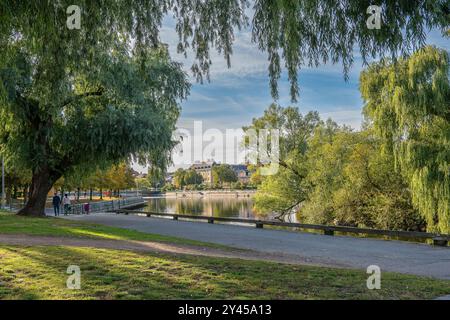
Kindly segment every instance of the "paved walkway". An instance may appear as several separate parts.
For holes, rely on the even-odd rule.
[[[357,238],[342,236],[327,236],[308,233],[263,229],[257,229],[252,227],[218,224],[209,224],[201,222],[176,221],[159,218],[149,218],[140,216],[108,214],[95,214],[87,216],[69,216],[68,219],[86,221],[112,226],[137,230],[142,232],[167,235],[254,250],[273,254],[278,253],[297,256],[298,258],[313,264],[366,269],[370,265],[378,265],[382,271],[389,271],[434,277],[444,279],[450,279],[450,248],[436,247],[424,244]]]

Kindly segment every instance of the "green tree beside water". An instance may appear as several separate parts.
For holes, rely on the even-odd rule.
[[[245,0],[184,1],[180,0],[140,1],[77,2],[83,12],[80,30],[69,30],[66,26],[68,1],[21,1],[5,0],[0,3],[0,123],[0,152],[9,167],[30,173],[31,181],[28,200],[20,215],[43,216],[47,193],[58,179],[75,171],[95,170],[97,166],[133,160],[163,169],[170,160],[169,154],[174,145],[172,136],[179,113],[179,102],[188,95],[189,85],[180,64],[171,61],[166,47],[160,43],[159,34],[163,19],[169,12],[173,16],[179,37],[178,52],[185,53],[192,48],[195,59],[191,69],[197,80],[209,79],[212,46],[222,54],[230,67],[236,30],[249,26],[248,12],[252,12],[252,38],[260,50],[267,52],[269,63],[268,71],[272,96],[278,98],[278,83],[284,61],[291,86],[290,95],[294,102],[299,96],[298,73],[303,66],[316,66],[326,62],[341,63],[345,77],[353,63],[355,47],[359,49],[363,61],[379,56],[409,54],[409,49],[423,46],[427,28],[437,28],[445,32],[448,28],[448,5],[446,0],[421,1],[412,7],[409,0],[396,1],[382,0],[378,4],[384,9],[382,19],[385,26],[382,32],[374,32],[365,27],[367,3],[355,0],[336,1],[332,0],[286,1],[260,0],[252,2]],[[432,204],[436,196],[431,195],[422,211],[430,211],[437,206],[438,215],[445,220],[448,210],[444,203]],[[419,177],[413,180],[424,187],[425,180]]]
[[[414,205],[426,220],[428,230],[437,232],[450,233],[450,107],[449,56],[447,51],[429,46],[418,51],[409,58],[393,62],[386,60],[372,65],[362,73],[360,82],[361,92],[365,102],[364,112],[376,131],[377,135],[382,138],[385,148],[394,155],[396,167],[405,177],[411,191]]]
[[[280,170],[276,175],[264,177],[258,176],[261,181],[255,200],[257,209],[264,212],[276,212],[281,217],[295,213],[301,221],[313,223],[334,224],[388,229],[423,230],[446,233],[450,233],[450,119],[449,60],[447,52],[433,47],[425,47],[406,59],[401,59],[395,62],[384,60],[371,66],[361,74],[361,91],[366,104],[364,108],[365,122],[361,131],[356,132],[344,126],[339,126],[331,120],[324,121],[317,119],[310,125],[287,126],[286,114],[296,114],[295,107],[282,108],[271,105],[261,118],[254,119],[251,128],[276,127],[282,132],[280,140]],[[308,119],[299,114],[298,118]]]

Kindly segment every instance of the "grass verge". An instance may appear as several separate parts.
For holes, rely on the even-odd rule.
[[[120,250],[54,246],[39,246],[29,247],[0,245],[0,299],[427,299],[450,293],[450,281],[389,273],[382,273],[382,290],[368,290],[366,286],[367,275],[364,271],[305,266],[295,266],[269,262],[136,252]],[[83,238],[152,241],[225,248],[223,246],[178,238],[144,233],[136,231],[61,219],[49,218],[26,218],[0,212],[0,233]],[[79,265],[81,270],[82,290],[70,290],[66,288],[67,272],[68,265]]]

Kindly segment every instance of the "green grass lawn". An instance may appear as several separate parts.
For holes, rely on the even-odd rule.
[[[137,231],[100,225],[96,224],[50,217],[37,218],[23,217],[0,211],[0,234],[21,234],[41,236],[52,236],[81,238],[100,239],[127,240],[166,242],[174,244],[180,244],[202,246],[224,249],[229,249],[231,248],[223,245],[208,243],[168,236],[144,233]]]
[[[287,265],[275,263],[229,259],[133,252],[102,249],[63,247],[24,247],[0,245],[0,299],[426,299],[450,293],[450,282],[389,273],[382,273],[381,290],[367,290],[366,285],[367,274],[363,271]],[[67,267],[72,264],[81,267],[81,290],[66,289]]]
[[[120,250],[54,246],[13,246],[0,244],[0,299],[427,299],[450,293],[450,281],[387,273],[382,274],[382,290],[367,290],[366,285],[367,275],[364,271],[293,265],[258,261],[168,254],[149,253]],[[178,238],[142,233],[123,229],[52,218],[26,218],[2,213],[0,217],[0,234],[20,234],[105,239],[155,241],[181,244],[217,246]],[[77,265],[81,267],[82,290],[70,290],[66,288],[67,270],[68,265]]]

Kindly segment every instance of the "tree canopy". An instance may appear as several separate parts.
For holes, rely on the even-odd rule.
[[[395,171],[393,153],[382,153],[382,140],[375,135],[372,129],[366,128],[357,133],[347,128],[336,127],[332,130],[328,130],[324,127],[319,127],[309,142],[309,149],[307,163],[308,174],[306,180],[310,187],[306,199],[298,212],[299,219],[308,223],[333,224],[396,230],[407,230],[424,231],[425,223],[412,203],[411,195],[407,182],[400,173]]]
[[[364,111],[367,117],[373,124],[379,135],[385,139],[387,149],[395,154],[397,166],[407,178],[413,195],[413,201],[425,218],[429,230],[446,233],[450,233],[450,96],[449,73],[449,56],[447,51],[438,49],[434,47],[425,47],[414,54],[408,59],[401,59],[395,63],[385,60],[372,65],[362,73],[360,83],[362,95],[365,101]]]
[[[191,0],[105,1],[80,0],[77,4],[81,11],[80,29],[67,28],[68,7],[74,4],[70,1],[23,1],[5,0],[0,2],[0,130],[1,152],[9,165],[32,171],[32,176],[29,201],[21,214],[42,215],[47,192],[55,181],[71,170],[84,170],[105,163],[110,164],[133,158],[156,167],[163,167],[168,161],[168,154],[173,145],[171,134],[179,114],[179,101],[187,97],[189,86],[180,64],[171,61],[166,46],[160,43],[159,33],[165,16],[172,14],[179,37],[178,52],[185,53],[192,49],[195,57],[191,70],[198,80],[209,79],[212,47],[223,55],[229,66],[236,31],[251,24],[253,40],[259,48],[268,53],[271,91],[274,98],[278,97],[277,83],[284,63],[291,83],[291,99],[296,100],[298,96],[298,70],[304,66],[315,66],[325,62],[342,63],[344,74],[350,69],[357,46],[364,61],[376,56],[396,56],[407,53],[425,43],[425,31],[433,27],[447,32],[449,8],[446,0],[395,1],[381,0],[383,27],[379,30],[367,30],[366,3],[356,0],[310,0],[300,1],[278,0],[210,0]]]
[[[284,126],[278,126],[284,134],[280,139],[280,147],[287,152],[281,152],[282,157],[279,161],[285,163],[274,176],[258,176],[261,181],[254,199],[256,210],[262,214],[274,213],[281,219],[290,219],[294,214],[302,223],[323,224],[330,224],[400,230],[424,230],[426,224],[414,206],[407,182],[401,174],[395,170],[393,153],[382,153],[382,141],[368,125],[358,133],[345,126],[340,126],[330,119],[323,121],[316,115],[317,119],[304,126],[296,126],[294,132],[298,131],[297,137],[303,136],[302,141],[296,138],[297,144],[287,143],[290,131]],[[283,108],[271,105],[263,116],[253,121],[258,122],[266,117],[270,110],[279,110],[278,114],[282,115],[294,107]],[[312,118],[301,114],[296,111],[301,119]]]
[[[236,31],[251,24],[253,40],[260,49],[268,54],[270,83],[272,95],[278,97],[277,83],[285,64],[291,84],[291,95],[294,100],[298,97],[298,70],[304,66],[316,66],[322,63],[342,63],[344,74],[352,67],[356,47],[365,63],[376,56],[396,56],[410,53],[424,45],[427,31],[433,27],[448,33],[449,23],[448,17],[450,10],[447,0],[400,0],[396,1],[380,0],[382,26],[380,30],[371,30],[366,27],[368,2],[356,0],[307,0],[301,1],[279,0],[209,0],[159,0],[135,1],[131,0],[109,1],[104,0],[96,1],[84,0],[76,1],[82,12],[81,27],[78,31],[66,29],[67,8],[74,3],[70,1],[21,1],[5,0],[0,3],[1,18],[0,25],[0,47],[7,52],[12,39],[26,39],[29,50],[39,55],[47,57],[41,64],[53,69],[46,76],[53,79],[55,84],[54,89],[64,90],[64,86],[58,86],[56,79],[63,77],[67,63],[99,72],[102,65],[89,63],[99,58],[96,52],[122,46],[124,40],[138,52],[159,44],[159,31],[165,15],[173,16],[179,38],[178,51],[182,53],[193,50],[195,60],[191,69],[199,81],[208,76],[211,62],[211,47],[221,53],[230,65]],[[50,59],[58,54],[58,60]]]
[[[186,186],[195,185],[200,185],[203,181],[203,177],[193,169],[189,169],[185,170],[186,169],[179,168],[174,174],[174,184],[176,188],[180,189]]]
[[[162,167],[168,163],[170,151],[174,145],[172,135],[179,112],[179,100],[186,97],[189,87],[184,74],[177,63],[171,62],[164,47],[149,49],[145,52],[145,64],[141,63],[140,58],[125,50],[97,54],[103,58],[103,69],[99,72],[73,68],[69,64],[59,80],[49,79],[50,67],[40,65],[48,62],[28,51],[27,42],[19,40],[15,44],[15,54],[3,58],[0,70],[1,114],[2,125],[0,129],[1,151],[9,165],[32,171],[33,176],[30,200],[24,212],[42,213],[44,197],[55,181],[71,171],[82,171],[103,164],[135,159],[140,162]]]
[[[213,183],[216,184],[223,185],[223,183],[230,183],[238,181],[238,178],[236,173],[230,165],[224,164],[221,164],[213,166],[212,171]]]

